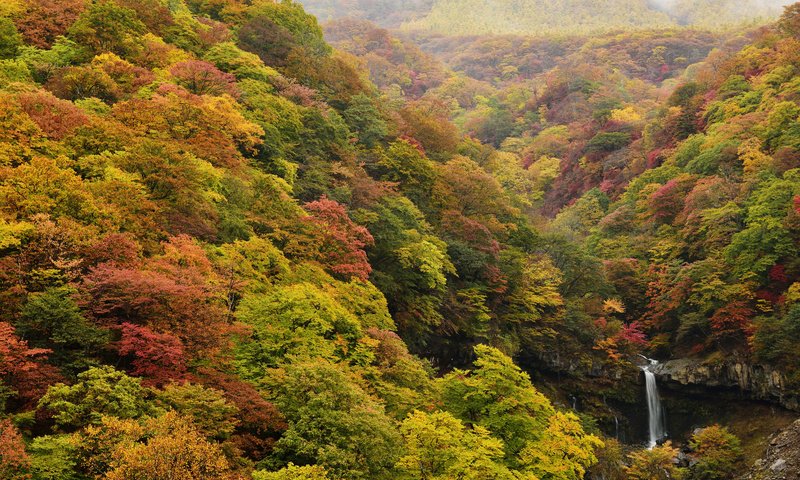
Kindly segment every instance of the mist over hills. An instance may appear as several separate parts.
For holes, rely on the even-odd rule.
[[[436,0],[301,0],[300,2],[307,11],[318,17],[320,21],[324,21],[348,17],[366,19],[386,27],[396,27],[407,21],[422,17],[428,13],[436,2]]]
[[[687,26],[706,28],[719,28],[770,20],[778,16],[789,0],[707,0],[703,1],[681,0],[461,0],[413,0],[409,1],[391,0],[304,0],[302,4],[323,21],[346,17],[367,19],[386,27],[401,27],[407,30],[419,30],[458,35],[487,34],[516,34],[587,33],[634,28],[639,29]]]

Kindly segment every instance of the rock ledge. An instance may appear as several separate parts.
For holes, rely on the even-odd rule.
[[[753,399],[777,402],[786,408],[793,410],[800,410],[800,400],[795,392],[788,392],[785,375],[780,371],[767,366],[751,364],[734,360],[715,364],[710,364],[690,359],[676,359],[659,364],[653,370],[660,382],[675,383],[684,386],[698,386],[716,388],[737,389]]]

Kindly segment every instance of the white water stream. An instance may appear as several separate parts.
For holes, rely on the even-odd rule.
[[[646,382],[646,395],[648,411],[648,417],[649,435],[648,448],[651,449],[657,445],[659,441],[667,437],[664,418],[664,413],[657,387],[656,377],[652,370],[659,363],[651,359],[647,359],[648,364],[641,367],[644,373]]]

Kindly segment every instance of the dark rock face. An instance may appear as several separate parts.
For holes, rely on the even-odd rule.
[[[690,359],[675,359],[660,364],[653,369],[660,382],[673,383],[685,386],[694,386],[710,388],[738,389],[750,398],[775,402],[790,410],[800,410],[800,399],[796,393],[788,390],[785,375],[780,371],[767,366],[750,364],[734,360],[713,364],[708,364]]]
[[[800,479],[800,419],[786,429],[771,438],[765,456],[757,461],[750,472],[740,477],[739,480],[795,480]]]

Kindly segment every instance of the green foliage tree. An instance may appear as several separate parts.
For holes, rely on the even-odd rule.
[[[253,480],[328,480],[329,478],[325,469],[319,466],[298,466],[291,463],[286,467],[274,472],[270,472],[262,470],[258,470],[253,473]]]
[[[52,412],[57,426],[64,429],[73,429],[99,423],[104,415],[109,415],[124,419],[139,418],[153,412],[153,405],[147,402],[148,392],[140,383],[139,379],[132,378],[108,366],[92,368],[78,375],[78,382],[73,385],[58,384],[50,387],[39,403],[39,407]]]
[[[21,311],[22,317],[17,329],[19,333],[25,335],[34,346],[51,350],[50,360],[71,373],[83,370],[97,363],[93,358],[108,342],[108,332],[92,324],[81,314],[80,310],[72,298],[77,292],[71,287],[55,287],[32,295]]]
[[[17,30],[13,22],[8,18],[0,17],[0,59],[10,59],[16,57],[19,49],[22,45],[22,39]]]
[[[536,390],[530,383],[530,377],[514,364],[511,359],[495,348],[479,344],[475,349],[476,358],[472,371],[454,371],[441,379],[442,397],[447,410],[464,421],[474,422],[487,428],[506,442],[506,451],[515,456],[525,445],[528,440],[535,439],[546,429],[549,417],[556,412],[546,397]]]
[[[68,435],[46,435],[35,438],[28,449],[31,460],[30,468],[35,478],[45,480],[82,480],[81,476],[76,470],[77,463],[76,456],[76,446],[72,437]]]
[[[241,344],[238,350],[238,359],[246,377],[257,378],[264,373],[264,368],[276,367],[290,360],[321,358],[332,360],[342,360],[356,357],[361,353],[358,342],[363,334],[360,323],[354,315],[334,299],[332,295],[309,283],[299,283],[275,288],[269,295],[245,297],[236,314],[241,321],[253,327],[251,338]]]
[[[796,245],[792,238],[791,227],[787,222],[787,214],[795,196],[800,192],[800,170],[792,170],[784,174],[782,179],[774,179],[762,181],[751,196],[745,219],[746,227],[734,235],[725,251],[726,259],[735,266],[734,271],[743,281],[754,277],[765,280],[769,269],[782,259],[796,255]]]
[[[120,6],[112,0],[104,0],[97,2],[93,2],[77,19],[68,31],[69,38],[88,48],[95,54],[110,52],[124,57],[135,53],[139,47],[137,38],[146,31],[146,27],[138,18],[135,11]]]
[[[306,13],[301,5],[290,0],[283,0],[279,2],[261,2],[250,12],[255,15],[262,15],[290,33],[302,47],[306,48],[309,53],[322,56],[330,54],[332,50],[323,37],[323,32],[317,21],[316,17]]]
[[[400,438],[392,420],[384,414],[382,406],[374,400],[358,385],[357,380],[345,367],[335,365],[322,360],[310,362],[296,362],[272,374],[268,381],[274,400],[288,421],[289,427],[276,444],[271,463],[278,465],[290,462],[300,465],[319,465],[328,470],[331,478],[366,479],[386,479],[395,478],[394,466],[399,455]]]
[[[717,425],[713,425],[702,429],[694,434],[690,440],[689,444],[693,451],[692,455],[698,460],[691,468],[691,478],[703,480],[724,480],[734,478],[740,471],[744,457],[744,453],[742,449],[740,440],[734,435],[729,432],[727,428]]]
[[[428,414],[416,410],[404,420],[400,428],[405,442],[405,454],[398,462],[398,467],[410,479],[442,480],[455,478],[476,480],[484,478],[503,479],[512,479],[517,477],[501,462],[504,454],[502,441],[491,437],[490,431],[478,426],[471,429],[447,412],[436,412]]]
[[[382,170],[381,177],[385,180],[399,183],[401,191],[418,206],[424,209],[429,203],[430,192],[436,177],[436,173],[433,163],[426,157],[422,151],[407,141],[400,140],[391,143],[385,154],[381,156],[377,166]]]
[[[352,97],[347,108],[342,114],[343,118],[353,132],[358,132],[358,141],[366,147],[371,148],[373,147],[388,134],[388,128],[380,112],[374,104],[373,100],[363,93]]]
[[[628,458],[630,465],[624,469],[631,480],[680,480],[685,477],[686,470],[675,465],[674,460],[678,454],[678,449],[672,447],[671,442],[667,442],[663,445],[657,446],[651,449],[641,450],[628,454]]]
[[[371,280],[386,294],[390,308],[401,328],[421,333],[437,325],[442,319],[437,310],[448,285],[448,276],[455,274],[455,268],[450,260],[445,243],[434,234],[434,230],[414,203],[402,196],[386,196],[366,211],[359,212],[359,220],[365,223],[375,240],[375,246],[368,251],[370,262],[375,270]]]
[[[191,420],[198,430],[210,438],[221,440],[228,439],[233,432],[238,422],[236,418],[238,409],[226,400],[223,393],[218,390],[187,382],[183,384],[169,384],[163,390],[156,393],[156,400],[162,405]]]

